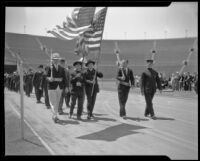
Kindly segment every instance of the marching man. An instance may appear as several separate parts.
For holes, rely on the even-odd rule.
[[[82,72],[82,62],[80,61],[75,61],[73,64],[74,68],[75,66],[75,70],[71,75],[71,80],[70,80],[72,88],[71,91],[71,100],[70,113],[69,118],[72,118],[74,108],[77,100],[78,100],[77,115],[77,119],[80,120],[81,120],[81,117],[83,109],[84,93],[84,74]]]
[[[119,63],[121,63],[121,67],[119,67],[117,74],[117,80],[119,81],[118,86],[118,96],[120,108],[119,114],[124,120],[126,116],[126,113],[125,106],[128,99],[128,96],[131,86],[133,89],[135,81],[134,78],[132,70],[129,68],[128,67],[128,60],[123,60]]]
[[[91,60],[87,60],[89,61],[86,64],[86,65],[88,68],[85,74],[85,88],[87,99],[87,108],[88,114],[87,119],[90,119],[94,117],[93,115],[93,111],[96,99],[97,94],[99,91],[99,87],[97,77],[102,78],[103,76],[104,75],[100,72],[96,71],[94,64],[95,66],[95,62]],[[95,77],[95,72],[96,72],[96,76]]]
[[[144,95],[146,103],[146,108],[144,114],[145,117],[148,117],[150,114],[150,116],[152,119],[156,119],[154,112],[153,105],[152,101],[158,87],[159,90],[161,94],[162,91],[161,84],[158,74],[159,73],[152,68],[153,66],[154,60],[150,59],[148,59],[146,60],[147,64],[147,69],[142,73],[141,78],[141,94]]]
[[[59,53],[53,53],[52,56],[52,65],[49,69],[47,74],[47,78],[49,82],[48,83],[48,91],[51,108],[52,108],[53,116],[52,118],[55,123],[57,123],[59,122],[58,115],[58,109],[61,96],[62,92],[62,91],[66,86],[66,90],[68,90],[68,87],[67,80],[64,68],[59,65],[60,57]]]

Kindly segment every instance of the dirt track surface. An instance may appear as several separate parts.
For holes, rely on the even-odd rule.
[[[25,119],[43,140],[48,148],[52,150],[48,153],[59,155],[165,155],[173,159],[198,159],[198,121],[197,98],[187,99],[163,97],[156,95],[153,102],[155,113],[158,118],[157,120],[153,120],[144,117],[145,100],[142,96],[134,93],[130,93],[126,108],[127,112],[127,120],[124,121],[119,118],[119,106],[117,92],[105,91],[101,90],[97,97],[96,104],[94,110],[95,119],[87,121],[85,112],[83,115],[83,121],[78,121],[75,116],[74,119],[68,119],[68,115],[69,109],[64,108],[65,115],[59,115],[59,118],[62,120],[60,124],[55,124],[52,120],[51,110],[47,109],[44,104],[36,104],[35,97],[27,98],[25,95]],[[20,103],[19,94],[12,92],[5,92],[5,108],[6,110],[10,105],[20,112],[19,105]],[[86,111],[86,106],[84,106],[84,111]]]

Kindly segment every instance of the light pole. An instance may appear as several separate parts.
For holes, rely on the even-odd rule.
[[[146,39],[146,32],[144,32],[144,39]]]
[[[24,25],[24,34],[26,34],[26,25]]]
[[[167,31],[165,29],[164,33],[165,35],[165,40],[167,37]]]
[[[188,30],[186,28],[185,33],[185,38],[189,37],[188,36]]]

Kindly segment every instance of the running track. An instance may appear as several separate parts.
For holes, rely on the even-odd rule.
[[[128,117],[126,121],[121,120],[119,117],[119,106],[117,93],[115,92],[101,90],[97,97],[96,104],[94,110],[95,119],[88,121],[84,112],[82,122],[75,119],[68,120],[68,115],[69,109],[65,109],[66,114],[58,116],[62,120],[61,124],[54,124],[51,118],[51,111],[45,108],[44,104],[36,104],[35,97],[33,96],[29,98],[25,96],[25,120],[34,131],[40,139],[51,155],[165,155],[173,159],[198,159],[198,106],[197,98],[188,99],[164,97],[156,95],[153,102],[155,113],[158,118],[157,120],[152,120],[143,116],[145,104],[143,96],[139,94],[130,93],[126,108]],[[10,108],[16,112],[20,112],[19,107],[20,103],[19,94],[9,91],[5,91],[5,108]],[[86,111],[86,106],[84,106],[84,111]]]

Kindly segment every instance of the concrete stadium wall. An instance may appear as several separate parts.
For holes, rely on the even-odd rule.
[[[69,65],[70,65],[76,60],[81,58],[74,54],[74,51],[76,43],[74,40],[70,41],[63,41],[56,38],[37,36],[23,34],[5,33],[5,40],[6,44],[10,47],[13,52],[20,52],[21,57],[26,61],[25,67],[31,66],[35,68],[40,64],[49,65],[49,58],[41,49],[40,45],[37,43],[36,38],[38,38],[47,48],[51,48],[55,52],[60,53],[62,57],[65,57]],[[99,65],[99,69],[104,73],[104,78],[115,78],[117,69],[116,66],[116,57],[114,54],[114,43],[117,41],[121,52],[120,54],[121,58],[128,59],[129,61],[130,68],[132,68],[135,74],[140,75],[145,68],[145,60],[151,57],[151,50],[155,40],[102,40],[101,57]],[[195,38],[182,38],[180,39],[168,39],[156,40],[156,50],[157,52],[154,59],[156,60],[155,67],[159,72],[163,72],[167,75],[180,70],[182,65],[182,61],[186,59],[191,48]],[[197,72],[198,65],[197,52],[195,51],[191,56],[188,66],[186,67],[184,71]],[[5,48],[5,57],[10,60],[10,59],[14,59],[9,51]],[[89,53],[88,59],[92,58],[95,56]]]

